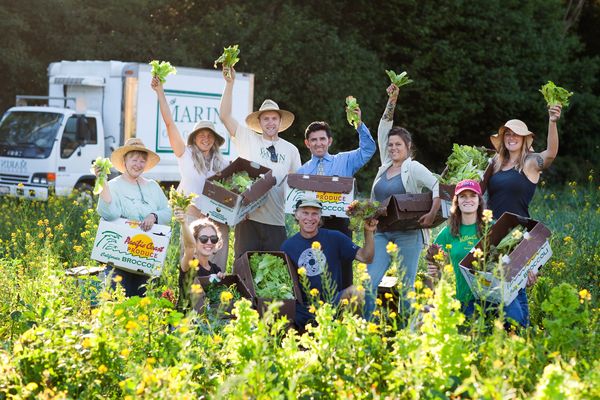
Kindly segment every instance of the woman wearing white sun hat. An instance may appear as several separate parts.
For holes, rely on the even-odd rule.
[[[183,139],[172,117],[161,82],[158,77],[153,77],[151,84],[152,89],[156,91],[163,120],[166,126],[169,142],[177,159],[181,179],[178,190],[187,195],[191,193],[201,195],[207,178],[222,170],[227,164],[221,155],[220,148],[225,143],[225,138],[219,134],[211,121],[202,120],[197,122],[192,131],[187,137],[187,144]],[[224,271],[227,263],[229,243],[229,229],[227,225],[215,222],[223,239],[221,248],[213,256],[212,261]],[[196,219],[206,217],[201,212],[199,207],[200,197],[194,199],[193,203],[186,211],[189,223]]]
[[[99,195],[97,210],[101,217],[109,221],[122,217],[127,219],[140,221],[140,228],[145,231],[150,230],[155,223],[170,224],[171,213],[166,196],[156,181],[145,178],[141,175],[159,163],[160,157],[154,152],[146,148],[140,138],[131,138],[126,141],[125,145],[116,149],[111,156],[111,162],[121,175],[109,181],[103,188]],[[144,291],[139,287],[147,282],[149,276],[136,274],[116,268],[113,275],[122,277],[121,284],[125,290],[127,296],[143,295]]]

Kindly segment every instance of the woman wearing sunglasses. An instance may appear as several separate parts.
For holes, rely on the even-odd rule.
[[[210,220],[206,218],[200,218],[189,224],[189,220],[183,210],[178,208],[174,210],[175,217],[181,224],[181,230],[183,241],[183,253],[181,257],[179,278],[180,298],[185,299],[189,299],[189,294],[191,285],[196,277],[215,275],[220,279],[224,277],[224,274],[219,266],[209,260],[222,246],[221,234],[216,225]]]

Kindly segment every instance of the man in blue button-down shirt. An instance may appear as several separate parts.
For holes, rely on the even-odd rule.
[[[376,151],[376,144],[369,130],[361,120],[357,129],[359,136],[359,147],[353,150],[331,155],[328,150],[333,141],[329,125],[322,121],[316,121],[309,124],[305,131],[305,144],[311,152],[311,159],[298,169],[297,173],[304,174],[349,177],[353,177],[355,173],[369,161]],[[352,232],[348,229],[349,219],[332,216],[322,218],[323,228],[340,231],[352,239]],[[351,266],[344,266],[343,271],[350,271],[349,275],[345,273],[342,278],[342,289],[351,285],[353,279]],[[359,117],[361,116],[359,109]]]

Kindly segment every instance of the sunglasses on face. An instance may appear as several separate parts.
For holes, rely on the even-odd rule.
[[[217,235],[205,236],[207,235],[202,235],[198,237],[198,240],[203,244],[205,244],[210,240],[212,244],[214,244],[218,243],[219,239]]]
[[[270,154],[270,158],[271,162],[277,163],[278,159],[278,158],[274,145],[270,145],[272,146],[267,147],[267,151],[268,150]]]

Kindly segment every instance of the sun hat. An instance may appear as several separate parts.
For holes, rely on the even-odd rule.
[[[146,148],[141,139],[137,138],[129,138],[123,146],[118,148],[111,153],[111,161],[113,165],[119,172],[124,173],[125,169],[125,156],[128,152],[137,151],[146,152],[148,155],[144,172],[149,170],[158,164],[160,157],[154,152]]]
[[[312,207],[320,209],[322,209],[322,204],[320,201],[313,199],[301,199],[296,202],[296,210],[303,207]]]
[[[217,131],[214,124],[210,121],[206,120],[201,120],[196,123],[192,131],[188,134],[187,139],[187,144],[190,146],[194,144],[195,137],[198,132],[203,129],[207,129],[211,131],[215,135],[215,139],[220,147],[225,143],[225,138],[219,133]]]
[[[531,148],[535,134],[529,131],[527,125],[522,121],[517,119],[513,119],[508,121],[502,126],[498,129],[498,133],[494,134],[490,138],[492,144],[497,151],[499,151],[501,142],[503,139],[503,135],[508,128],[516,134],[525,138],[526,145],[528,149]]]
[[[268,111],[275,111],[279,113],[281,117],[281,121],[279,129],[279,133],[289,128],[292,124],[295,118],[294,114],[288,111],[280,109],[277,103],[270,99],[266,99],[262,104],[258,110],[248,115],[245,120],[247,126],[255,132],[262,133],[262,129],[259,122],[259,118],[261,113]]]
[[[469,179],[461,181],[456,185],[454,194],[457,195],[463,192],[464,191],[469,190],[474,192],[479,195],[482,195],[482,191],[480,185],[477,181]]]

